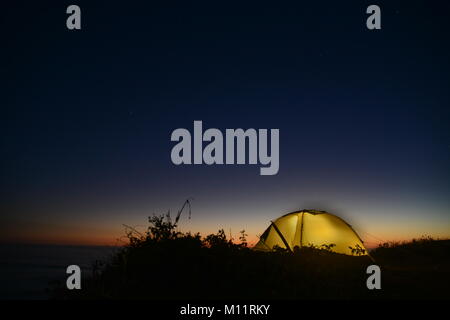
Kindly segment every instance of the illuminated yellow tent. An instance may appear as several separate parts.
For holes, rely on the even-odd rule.
[[[367,251],[364,246],[363,242],[350,225],[340,218],[324,211],[310,210],[302,210],[287,214],[275,220],[271,224],[261,236],[259,241],[254,248],[256,250],[270,251],[276,246],[293,251],[295,247],[304,247],[327,248],[333,252],[350,255],[368,255]]]

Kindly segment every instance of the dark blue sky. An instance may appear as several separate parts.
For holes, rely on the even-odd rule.
[[[67,1],[29,1],[5,8],[1,18],[2,40],[2,176],[1,183],[4,238],[10,241],[75,241],[78,235],[87,243],[88,231],[112,237],[122,223],[145,223],[145,217],[155,211],[176,210],[188,196],[194,197],[194,215],[187,228],[212,231],[220,227],[245,228],[253,233],[261,233],[269,220],[291,210],[306,207],[336,211],[366,231],[394,238],[427,234],[448,235],[450,224],[450,129],[450,47],[448,39],[450,5],[446,1],[377,2],[382,11],[382,30],[368,31],[365,26],[367,1],[285,3],[263,2],[192,3],[89,1],[76,1],[82,11],[82,31],[68,31],[65,26]],[[259,176],[259,166],[174,166],[170,160],[170,133],[180,126],[192,130],[193,120],[203,120],[204,128],[280,128],[280,170],[277,176]]]

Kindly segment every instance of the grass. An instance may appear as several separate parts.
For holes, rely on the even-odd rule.
[[[83,289],[70,291],[61,284],[52,287],[52,297],[58,299],[150,299],[163,300],[186,299],[360,299],[407,298],[449,298],[450,260],[450,241],[425,238],[409,242],[384,244],[370,253],[381,268],[382,290],[368,290],[366,286],[366,267],[374,263],[366,256],[349,256],[334,253],[327,249],[301,248],[292,253],[279,248],[273,252],[257,252],[247,247],[245,231],[241,232],[240,242],[236,243],[227,238],[223,230],[207,236],[176,231],[176,223],[172,223],[169,216],[154,216],[149,219],[150,225],[146,233],[142,234],[131,228],[127,230],[128,245],[124,247],[108,261],[94,266],[93,275],[83,282]]]

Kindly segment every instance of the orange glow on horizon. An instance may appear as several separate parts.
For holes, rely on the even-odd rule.
[[[59,236],[43,236],[39,237],[27,236],[23,236],[11,238],[7,238],[2,240],[3,243],[18,243],[31,244],[54,245],[94,246],[122,246],[127,244],[128,242],[123,233],[116,233],[116,234],[96,236],[97,237],[87,236],[67,235],[63,237]],[[385,239],[385,242],[399,242],[410,241],[413,239],[418,239],[426,235],[424,234],[415,236],[402,238],[393,236],[392,238]],[[384,242],[382,241],[376,241],[363,239],[365,247],[369,249],[374,249]],[[259,240],[259,237],[255,236],[247,236],[247,242],[249,247],[253,247]],[[430,235],[432,237],[439,239],[448,239],[449,237],[436,236]],[[235,243],[239,243],[238,236],[233,235],[233,239]],[[202,237],[211,233],[201,233]]]
[[[130,218],[123,216],[118,216],[104,223],[103,220],[92,215],[89,220],[79,220],[74,223],[64,220],[57,221],[45,220],[26,221],[13,225],[4,227],[1,233],[0,243],[20,243],[43,244],[102,246],[120,246],[128,243],[122,221],[126,221],[129,225],[135,227],[140,233],[145,233],[147,227],[145,215],[134,216]],[[450,238],[450,224],[444,223],[429,222],[426,218],[413,220],[388,216],[380,217],[376,215],[364,217],[356,215],[349,220],[366,247],[372,249],[384,242],[401,242],[428,236],[439,239]],[[229,212],[218,212],[215,217],[196,219],[193,215],[192,219],[182,219],[179,226],[178,230],[182,232],[200,233],[203,237],[209,234],[215,234],[220,229],[224,229],[227,238],[232,237],[235,242],[239,242],[240,230],[245,230],[249,246],[255,245],[259,240],[258,235],[262,234],[270,224],[270,217],[259,214],[256,220],[257,213],[251,212],[238,218],[229,216]]]

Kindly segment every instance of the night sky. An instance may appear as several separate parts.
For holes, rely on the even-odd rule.
[[[192,197],[192,218],[183,217],[180,229],[210,233],[222,228],[236,236],[240,230],[246,229],[252,243],[268,225],[270,220],[296,209],[313,208],[338,214],[352,224],[369,246],[378,240],[399,240],[426,235],[447,238],[450,234],[450,61],[449,21],[450,5],[448,1],[384,1],[256,2],[78,1],[29,1],[2,5],[0,28],[2,32],[1,68],[2,80],[1,109],[2,157],[0,241],[69,244],[114,244],[123,233],[122,223],[144,229],[151,213],[176,212],[188,197]],[[204,128],[276,128],[280,129],[280,170],[276,176],[259,176],[259,165],[173,165],[170,158],[172,130],[185,127],[192,132],[194,120],[202,120]],[[66,27],[66,6],[75,3],[82,8],[82,30],[69,32]],[[382,30],[370,31],[366,28],[366,7],[378,3],[382,13]]]

